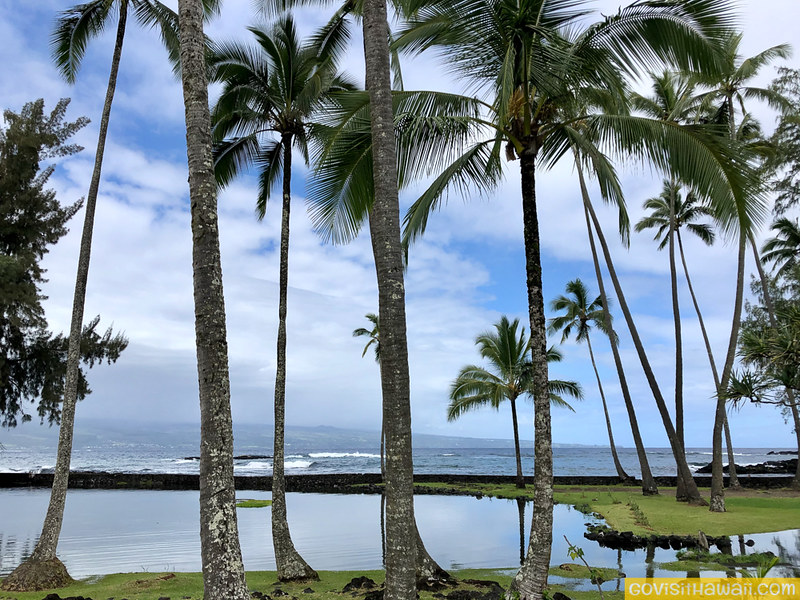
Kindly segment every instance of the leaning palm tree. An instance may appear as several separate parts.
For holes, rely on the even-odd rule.
[[[521,397],[532,397],[532,365],[529,358],[530,346],[523,327],[519,330],[519,318],[510,323],[506,316],[502,316],[499,322],[494,325],[495,331],[487,331],[478,336],[475,342],[482,356],[490,365],[490,369],[475,365],[464,366],[451,386],[447,415],[448,421],[454,421],[467,412],[489,406],[499,411],[502,401],[509,400],[515,447],[516,469],[516,486],[521,489],[525,488],[521,457],[519,430],[516,402]],[[549,403],[574,410],[562,397],[562,393],[580,399],[582,392],[578,383],[571,381],[549,380]],[[559,362],[562,357],[559,351],[551,347],[548,351],[547,362]]]
[[[606,329],[602,300],[599,296],[590,302],[588,290],[580,279],[576,279],[567,283],[566,288],[569,297],[562,295],[550,302],[550,310],[564,313],[549,320],[548,333],[562,332],[561,344],[569,338],[574,330],[576,342],[586,341],[589,351],[591,361],[596,378],[604,412],[612,457],[617,474],[621,481],[626,482],[632,478],[625,472],[619,460],[613,436],[612,428],[606,400],[600,376],[597,368],[591,341],[590,333],[593,326],[608,336],[611,344],[617,344],[618,340],[613,332]]]
[[[788,44],[776,45],[750,57],[743,57],[740,53],[742,34],[731,29],[723,39],[723,55],[722,68],[719,72],[706,74],[702,81],[712,89],[699,97],[707,107],[719,103],[718,118],[728,125],[729,136],[732,141],[741,140],[746,132],[748,115],[744,103],[745,99],[758,99],[779,110],[792,109],[790,103],[779,93],[773,89],[756,87],[748,84],[760,70],[776,59],[788,57],[791,50]],[[732,219],[723,219],[723,225],[738,236],[737,281],[731,332],[717,395],[712,445],[712,478],[710,510],[717,512],[725,511],[721,444],[723,424],[725,417],[725,395],[733,368],[743,303],[745,268],[745,252],[748,241],[753,251],[763,286],[768,296],[767,284],[761,268],[753,233],[761,220],[764,210],[753,211],[752,207],[762,203],[751,200],[749,208],[740,204]],[[743,114],[741,122],[737,121],[737,105]]]
[[[256,206],[259,219],[264,218],[271,189],[282,183],[282,225],[281,230],[276,382],[274,400],[274,435],[272,505],[272,533],[279,580],[317,579],[318,575],[302,558],[295,548],[290,535],[286,511],[284,463],[286,364],[286,328],[291,191],[292,149],[296,148],[306,157],[310,121],[327,94],[349,88],[350,84],[338,73],[328,48],[300,44],[292,16],[284,16],[269,30],[251,27],[250,32],[256,37],[257,47],[253,49],[237,43],[218,45],[210,58],[213,78],[223,83],[223,90],[211,114],[215,141],[215,171],[218,183],[224,185],[242,171],[254,164],[259,167],[259,191]]]
[[[232,600],[247,600],[250,596],[246,582],[238,536],[233,467],[233,439],[225,316],[217,214],[217,188],[213,171],[211,124],[209,110],[206,53],[207,49],[203,32],[203,0],[179,0],[181,60],[185,115],[192,225],[194,298],[201,420],[200,498],[200,535],[205,598],[224,598]]]
[[[761,258],[766,263],[772,263],[776,276],[784,276],[800,264],[800,226],[797,219],[793,221],[788,218],[784,217],[774,222],[771,228],[776,233],[775,237],[768,239],[761,248]]]
[[[128,11],[132,8],[136,19],[141,25],[158,30],[173,63],[177,62],[178,50],[178,16],[158,0],[91,0],[63,11],[59,16],[51,40],[53,57],[60,74],[71,84],[75,81],[88,43],[103,32],[106,24],[116,16],[117,22],[116,35],[109,76],[101,117],[94,166],[85,205],[85,212],[74,292],[56,465],[50,501],[40,537],[30,558],[18,568],[15,578],[27,579],[35,586],[37,581],[48,583],[44,587],[61,587],[71,581],[65,566],[55,557],[62,524],[69,476],[75,413],[78,391],[81,338],[95,213],[107,132],[127,23]],[[213,0],[207,0],[205,8],[213,13],[217,3]]]

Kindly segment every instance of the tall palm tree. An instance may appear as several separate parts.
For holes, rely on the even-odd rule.
[[[620,463],[614,441],[612,428],[606,400],[600,376],[597,368],[591,341],[590,332],[593,326],[608,336],[611,344],[618,344],[616,335],[606,329],[602,305],[602,300],[599,296],[590,302],[588,290],[580,279],[576,279],[567,283],[566,288],[569,297],[562,295],[550,302],[550,310],[565,313],[549,320],[548,327],[548,333],[562,332],[561,342],[567,341],[574,330],[576,342],[586,341],[589,351],[591,361],[596,378],[604,412],[612,457],[617,474],[621,481],[625,482],[631,479]]]
[[[772,263],[777,276],[784,276],[800,264],[800,226],[797,219],[793,221],[788,218],[784,217],[777,220],[771,227],[776,235],[765,242],[761,250],[761,258],[766,263]]]
[[[465,77],[473,87],[492,96],[489,126],[497,133],[492,139],[473,146],[454,163],[449,176],[437,179],[421,201],[416,203],[409,223],[413,236],[423,230],[428,213],[441,201],[441,191],[456,179],[453,175],[457,170],[463,179],[466,170],[483,177],[495,177],[500,170],[500,152],[505,147],[507,157],[520,160],[529,313],[533,343],[536,419],[535,423],[536,459],[534,509],[529,557],[512,584],[511,594],[540,599],[546,581],[552,532],[552,453],[550,439],[549,405],[546,400],[547,378],[544,304],[541,289],[541,266],[535,181],[537,167],[554,163],[578,138],[572,136],[575,129],[560,121],[558,109],[562,102],[587,86],[608,88],[619,80],[618,73],[636,71],[642,63],[654,63],[660,56],[687,66],[697,60],[713,68],[715,58],[710,40],[715,39],[729,18],[725,3],[685,2],[679,4],[637,3],[584,30],[567,31],[589,12],[583,2],[568,1],[556,2],[537,1],[519,4],[487,0],[473,0],[446,5],[423,6],[397,42],[413,50],[436,48],[457,73]],[[611,138],[612,120],[592,118],[591,127]],[[704,175],[720,176],[720,169],[711,168]],[[692,478],[684,459],[679,468]],[[648,144],[638,144],[654,151],[655,137]],[[669,418],[664,405],[665,427]],[[710,164],[707,157],[703,159],[704,168]],[[662,141],[667,128],[660,128]],[[660,410],[664,400],[657,396]]]
[[[775,90],[748,85],[761,69],[776,59],[789,57],[790,47],[786,44],[776,45],[750,57],[743,57],[740,52],[742,33],[730,30],[723,40],[723,62],[721,72],[706,75],[703,82],[712,89],[698,97],[709,107],[716,103],[721,104],[718,115],[728,126],[729,137],[733,141],[740,139],[746,130],[744,121],[747,117],[744,99],[758,99],[779,110],[791,108],[787,100]],[[743,303],[745,260],[745,249],[748,242],[757,255],[753,232],[761,219],[763,210],[747,213],[745,206],[740,206],[736,218],[726,223],[729,229],[737,233],[739,248],[738,255],[736,292],[731,332],[717,396],[712,445],[712,478],[710,510],[717,512],[725,511],[721,444],[723,424],[725,417],[725,394],[733,368]],[[737,105],[741,110],[743,117],[741,124],[737,122]],[[757,202],[750,202],[751,209]]]
[[[363,31],[366,87],[369,91],[371,137],[373,141],[372,168],[374,200],[369,213],[369,225],[376,270],[381,328],[381,367],[383,419],[385,426],[387,459],[385,480],[387,545],[386,554],[386,577],[384,597],[388,600],[413,600],[416,596],[416,538],[414,528],[412,439],[411,434],[410,391],[405,306],[405,294],[397,180],[397,157],[394,140],[388,18],[386,0],[363,0]]]
[[[713,211],[698,202],[697,196],[689,190],[685,197],[680,193],[681,186],[677,181],[665,179],[661,195],[645,200],[643,207],[651,212],[636,224],[635,229],[639,233],[647,229],[656,229],[654,239],[660,242],[657,249],[662,250],[669,245],[670,253],[670,272],[676,345],[676,390],[675,394],[676,418],[676,430],[684,447],[684,418],[682,386],[683,376],[682,339],[675,253],[676,242],[689,289],[700,325],[715,384],[715,389],[719,389],[720,382],[710,343],[689,275],[679,229],[684,227],[708,245],[713,244],[715,235],[710,225],[694,222],[699,217],[713,218]],[[735,464],[733,460],[733,452],[728,435],[728,444],[731,484],[735,481]],[[679,480],[677,493],[678,499],[684,499],[685,485]]]
[[[699,120],[702,108],[700,100],[696,93],[697,77],[687,73],[666,71],[660,74],[651,74],[653,82],[651,96],[645,96],[635,93],[631,95],[632,105],[639,111],[653,118],[676,123],[690,123]],[[675,245],[677,232],[676,217],[674,211],[677,207],[675,195],[679,189],[679,182],[672,175],[669,180],[665,180],[664,193],[669,196],[665,201],[667,225],[664,230],[666,234],[659,249],[669,245],[669,257],[675,340],[675,427],[682,446],[685,446],[684,433],[682,334],[678,293]],[[726,417],[724,424],[728,442],[731,484],[738,486],[729,429]],[[677,479],[676,496],[679,501],[687,500],[686,485],[679,472]],[[706,346],[715,380],[716,390],[720,390],[710,346],[706,336]],[[700,316],[701,329],[705,330]]]
[[[70,83],[74,83],[88,43],[103,32],[106,24],[117,15],[116,35],[109,76],[101,117],[94,166],[85,205],[85,214],[80,245],[72,312],[57,456],[51,495],[41,534],[34,551],[15,576],[30,580],[33,586],[39,580],[49,582],[45,587],[61,587],[70,581],[66,568],[55,556],[61,529],[69,477],[75,413],[78,391],[81,337],[95,213],[110,114],[115,91],[129,9],[133,8],[134,16],[141,25],[158,30],[173,62],[177,60],[178,46],[177,15],[157,0],[91,0],[60,12],[51,41],[53,58],[60,73]],[[216,8],[216,2],[207,0],[207,7],[211,12]]]
[[[257,48],[250,48],[236,43],[220,45],[211,56],[213,78],[223,83],[223,90],[212,112],[213,131],[215,140],[215,170],[218,182],[224,185],[248,166],[257,165],[259,169],[259,192],[257,200],[257,216],[263,220],[272,188],[282,182],[282,225],[281,229],[276,382],[274,400],[274,433],[272,507],[272,533],[279,580],[317,579],[318,575],[302,558],[295,548],[290,535],[286,511],[284,463],[286,365],[286,328],[291,191],[292,148],[296,148],[307,158],[310,122],[327,94],[349,88],[351,84],[338,74],[329,48],[300,43],[292,16],[284,16],[269,30],[249,27],[257,42]]]
[[[220,255],[217,213],[217,187],[213,170],[211,123],[209,109],[205,38],[203,32],[203,2],[199,0],[179,0],[181,73],[184,97],[192,224],[194,296],[201,424],[200,497],[200,534],[205,598],[247,600],[250,596],[246,582],[238,537],[233,470],[233,441],[224,300]]]
[[[510,323],[505,315],[494,326],[495,330],[482,333],[475,340],[481,355],[490,364],[491,370],[474,364],[463,367],[451,386],[447,415],[448,421],[454,421],[467,412],[487,406],[499,409],[503,401],[508,400],[510,405],[515,446],[516,468],[516,486],[521,489],[525,488],[521,457],[519,430],[516,402],[518,398],[533,395],[531,383],[532,367],[529,356],[530,345],[523,328],[519,329],[519,318]],[[564,394],[581,399],[582,392],[578,383],[571,381],[550,380],[548,397],[551,404],[573,409],[560,395]],[[551,347],[548,351],[548,362],[558,362],[563,358],[559,351]]]

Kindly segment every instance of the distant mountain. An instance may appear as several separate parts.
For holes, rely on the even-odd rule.
[[[199,425],[183,423],[142,423],[99,420],[86,420],[79,422],[75,432],[74,443],[76,447],[138,444],[166,444],[190,449],[199,447]],[[291,454],[293,446],[308,451],[360,451],[377,452],[379,448],[379,432],[347,429],[326,426],[308,427],[291,427],[286,428],[286,453]],[[58,439],[58,428],[29,423],[14,429],[0,431],[0,444],[10,447],[18,446],[33,447],[56,447]],[[425,434],[414,434],[413,444],[417,448],[513,448],[513,440],[460,437]],[[241,424],[234,426],[235,453],[272,453],[272,424]],[[527,446],[533,445],[531,441],[522,441]],[[557,447],[571,445],[553,444]]]

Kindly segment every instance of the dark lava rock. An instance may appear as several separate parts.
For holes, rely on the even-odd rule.
[[[753,547],[755,544],[754,540],[750,539],[748,539],[745,543],[745,545],[749,547]]]
[[[311,588],[309,586],[307,589],[306,587],[303,591],[304,594],[312,594],[316,592]]]
[[[555,592],[553,596],[552,595],[553,600],[571,600],[571,598],[560,592]]]
[[[89,597],[77,596],[73,596],[61,598],[57,593],[50,593],[42,599],[45,600],[93,600]]]
[[[766,454],[768,455],[793,455],[797,454],[797,451],[791,450],[786,450],[782,451],[771,451]]]
[[[159,597],[158,600],[171,600],[170,597]]]
[[[260,600],[265,598],[269,598],[269,596],[267,596],[261,592],[259,591],[255,591],[251,592],[251,597]]]
[[[344,593],[365,589],[373,589],[376,587],[376,583],[371,579],[365,576],[357,577],[352,579],[349,583],[345,585],[342,591]]]
[[[678,550],[684,548],[698,548],[698,539],[693,536],[684,536],[670,535],[666,536],[656,535],[644,537],[638,536],[630,532],[617,532],[604,525],[590,527],[584,535],[587,539],[598,542],[601,547],[631,551],[653,545],[663,549],[669,549]],[[708,545],[715,545],[721,551],[730,547],[730,539],[724,536],[719,537],[707,537]]]
[[[737,474],[795,474],[797,467],[797,458],[793,459],[776,461],[768,461],[754,465],[736,465]],[[710,462],[708,465],[699,468],[696,472],[706,474],[712,472],[712,466]],[[726,473],[729,472],[729,465],[725,465],[722,470]]]
[[[273,595],[277,597],[281,597],[288,596],[289,594],[279,588],[277,588],[273,591]]]
[[[266,459],[270,459],[273,457],[269,455],[249,454],[245,454],[243,455],[234,456],[234,460],[253,460]]]
[[[378,589],[369,592],[364,596],[364,600],[383,600],[384,596],[384,589]]]

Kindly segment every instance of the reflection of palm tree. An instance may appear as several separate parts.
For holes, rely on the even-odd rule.
[[[287,16],[278,21],[271,31],[250,28],[258,43],[256,50],[237,44],[221,45],[211,57],[215,79],[223,82],[224,87],[212,115],[217,143],[215,150],[215,172],[220,183],[225,184],[242,170],[256,163],[260,169],[257,211],[260,218],[264,218],[271,189],[282,179],[282,223],[281,227],[277,359],[274,406],[275,418],[272,497],[272,534],[279,580],[318,578],[316,573],[299,555],[291,539],[286,512],[284,464],[286,361],[286,328],[290,219],[292,148],[297,147],[306,157],[310,121],[324,99],[332,92],[351,87],[336,71],[330,48],[302,45],[297,36],[293,18]]]
[[[174,63],[177,58],[177,15],[157,0],[91,0],[68,9],[60,14],[52,39],[53,57],[60,72],[69,83],[74,83],[84,55],[87,43],[101,33],[108,22],[118,15],[115,41],[104,103],[101,116],[94,166],[85,205],[85,214],[79,253],[67,354],[67,362],[60,423],[57,457],[50,500],[42,531],[30,559],[21,565],[14,578],[23,577],[25,569],[43,582],[52,577],[44,587],[61,587],[71,581],[65,567],[55,556],[61,529],[68,485],[75,414],[80,376],[81,340],[95,213],[108,127],[125,33],[129,6],[133,8],[136,19],[144,26],[157,28]],[[217,6],[215,1],[207,3],[210,8]]]
[[[587,341],[591,361],[596,378],[603,407],[611,451],[614,464],[618,477],[623,481],[631,480],[620,463],[614,441],[611,423],[601,379],[598,372],[590,337],[590,332],[593,325],[608,336],[612,344],[618,343],[614,334],[606,330],[601,298],[597,297],[590,304],[588,291],[580,279],[576,279],[567,283],[566,290],[570,297],[560,296],[552,301],[550,305],[552,311],[564,311],[563,315],[550,319],[548,331],[552,333],[562,331],[561,343],[569,338],[574,329],[576,342]]]
[[[495,332],[486,332],[478,336],[475,343],[479,348],[481,356],[489,362],[491,370],[475,365],[464,366],[451,386],[448,420],[452,421],[469,411],[488,406],[498,409],[503,401],[508,400],[511,409],[516,461],[516,484],[518,488],[525,488],[522,466],[516,401],[520,397],[533,396],[532,377],[532,368],[529,356],[530,344],[525,335],[524,326],[518,333],[519,318],[510,323],[504,315],[495,326]],[[583,395],[577,382],[552,380],[548,384],[550,403],[572,409],[559,394],[566,394],[579,399]],[[561,354],[551,347],[548,351],[548,363],[561,361]]]

